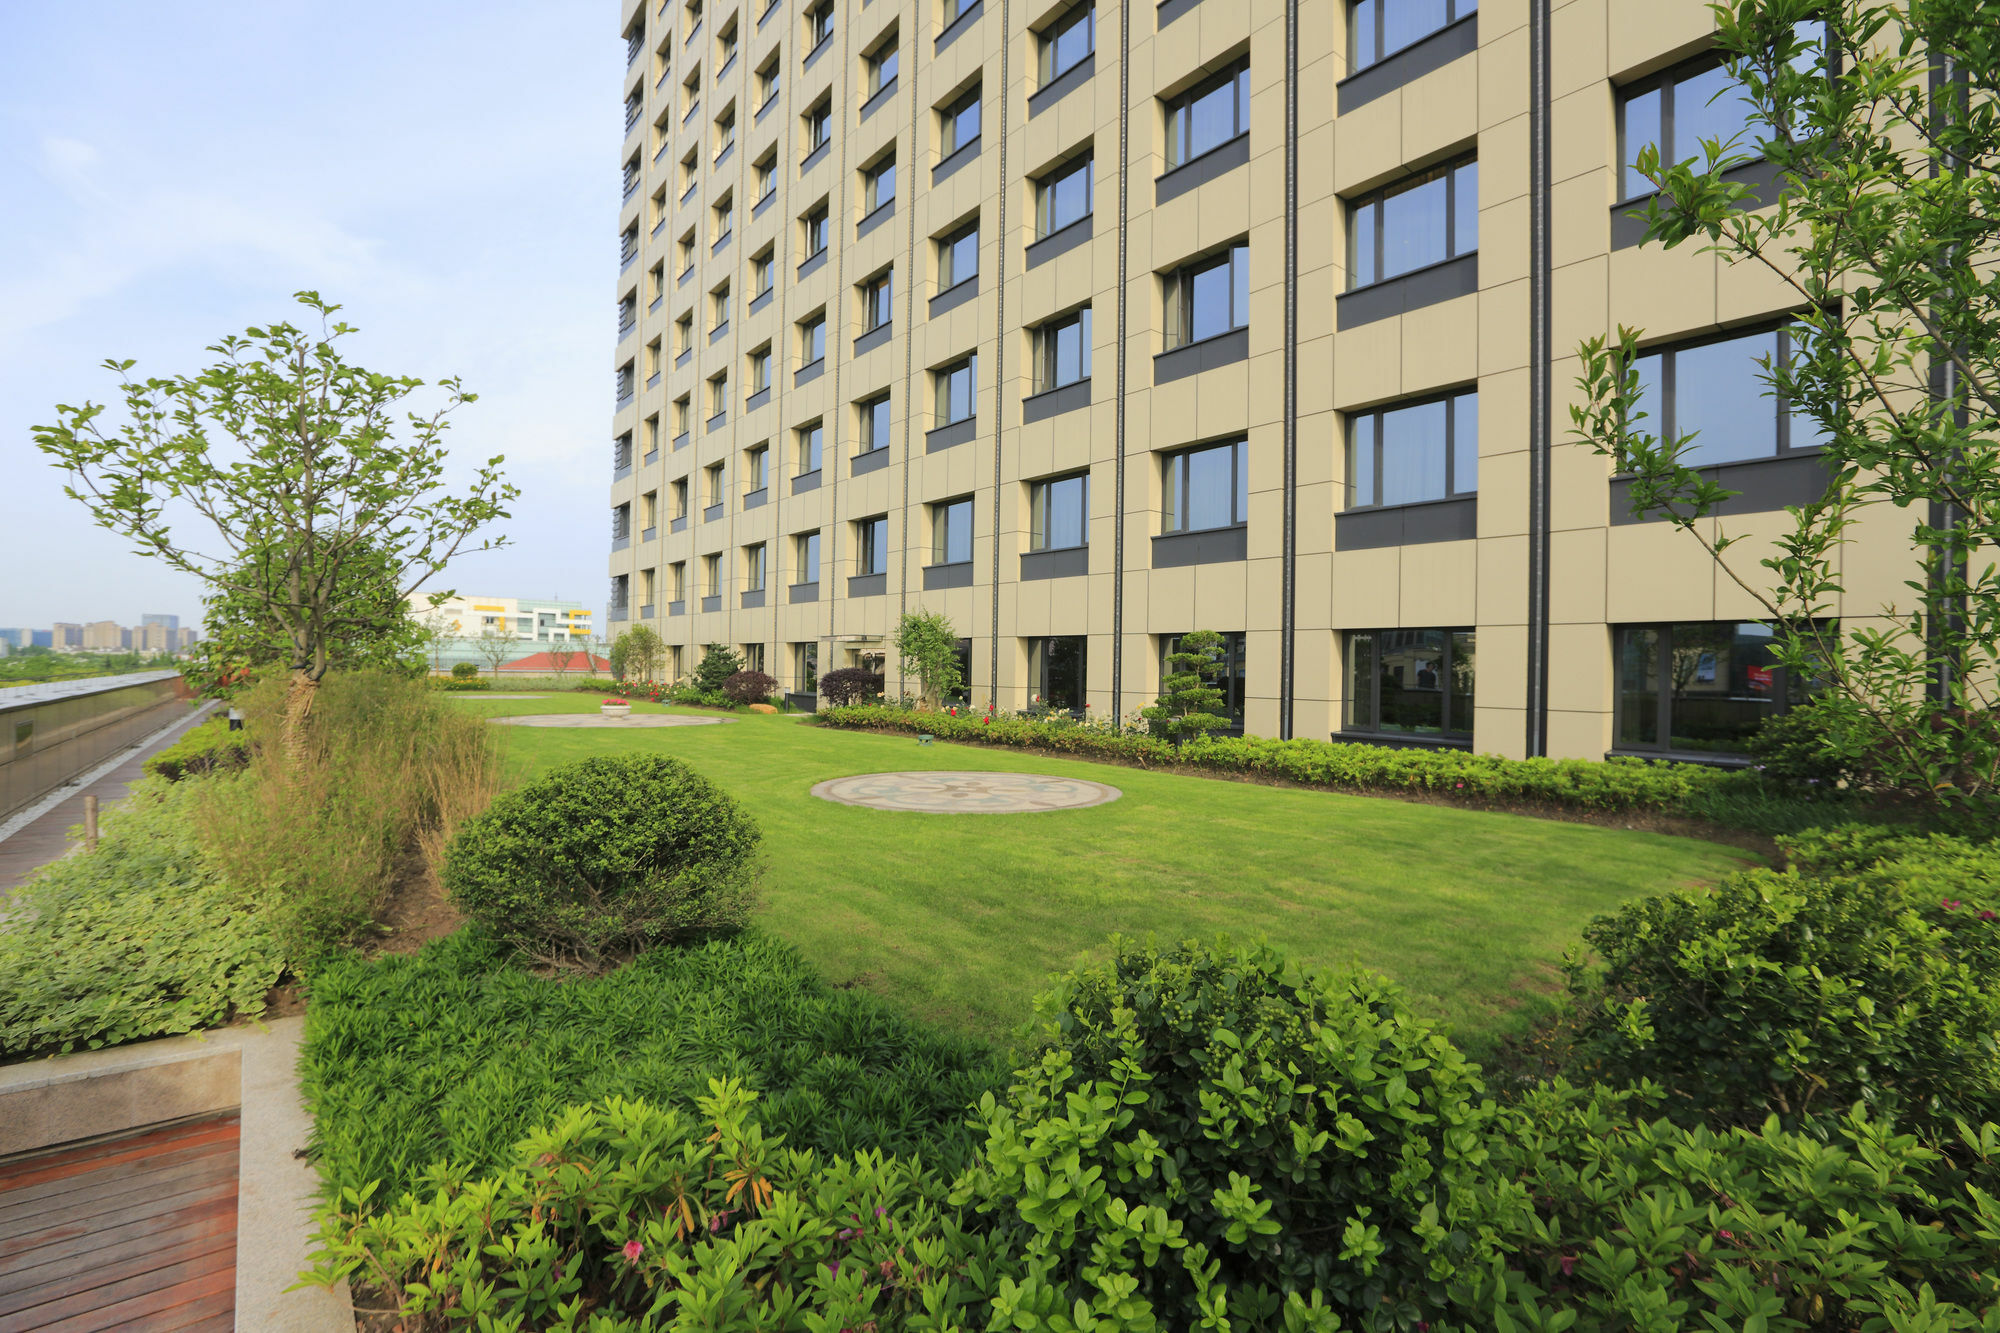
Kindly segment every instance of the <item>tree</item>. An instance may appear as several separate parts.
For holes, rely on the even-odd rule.
[[[559,681],[565,676],[576,656],[576,650],[570,646],[570,639],[558,637],[551,641],[547,654],[552,669]]]
[[[936,612],[913,612],[902,615],[895,637],[901,671],[906,680],[914,675],[919,682],[921,707],[938,708],[944,699],[957,693],[965,686],[958,660],[959,637],[948,617]]]
[[[694,681],[698,689],[706,693],[720,692],[724,684],[731,676],[744,669],[745,664],[739,653],[725,645],[712,643],[705,646],[703,655],[694,672]]]
[[[598,661],[606,656],[606,646],[603,639],[594,632],[581,638],[585,674],[589,677],[595,677],[598,673]]]
[[[442,672],[446,669],[444,663],[454,636],[454,623],[441,612],[433,610],[416,622],[419,628],[421,646],[432,671]]]
[[[87,506],[98,524],[134,542],[140,551],[203,580],[213,594],[247,597],[285,636],[284,665],[292,680],[283,729],[284,748],[296,755],[318,683],[335,662],[337,643],[381,629],[384,615],[405,619],[402,602],[462,551],[500,547],[504,537],[473,542],[473,534],[502,517],[519,490],[501,480],[499,456],[486,461],[462,493],[447,490],[443,441],[452,412],[475,399],[455,377],[438,381],[445,402],[427,414],[404,407],[424,381],[372,372],[345,360],[339,341],[356,330],[331,318],[341,308],[308,291],[295,297],[320,320],[316,334],[283,322],[225,337],[208,349],[221,358],[198,375],[134,380],[132,360],[104,362],[120,379],[127,420],[113,429],[101,404],[57,405],[55,424],[33,427],[35,444],[72,478],[66,492]],[[349,565],[378,562],[399,596],[392,612],[372,598],[352,599]],[[213,527],[216,542],[183,540],[177,526],[186,511]]]
[[[1766,358],[1764,380],[1821,438],[1830,485],[1822,499],[1796,508],[1768,558],[1769,586],[1744,578],[1722,555],[1738,539],[1715,514],[1729,493],[1681,458],[1692,437],[1661,438],[1646,427],[1637,365],[1641,332],[1631,329],[1583,344],[1575,434],[1631,475],[1634,514],[1663,517],[1704,545],[1728,576],[1759,603],[1779,637],[1778,662],[1821,688],[1812,705],[1834,750],[1868,761],[1882,782],[1953,808],[2000,791],[2000,715],[1995,715],[1995,670],[2000,667],[2000,444],[2000,282],[1990,264],[2000,233],[2000,48],[1989,8],[1966,0],[1732,0],[1715,6],[1719,42],[1759,124],[1758,142],[1705,142],[1700,159],[1669,164],[1649,145],[1635,165],[1660,191],[1645,207],[1646,241],[1672,248],[1691,242],[1785,282],[1799,302],[1788,359]],[[1835,625],[1842,547],[1863,517],[1869,526],[1908,521],[1914,549],[1908,605],[1883,608],[1875,623]],[[1763,207],[1725,173],[1762,155],[1782,174],[1776,203]],[[1825,48],[1807,19],[1826,18]]]
[[[621,634],[611,650],[612,671],[615,678],[625,679],[635,676],[649,683],[656,679],[665,657],[664,645],[655,632],[643,625],[635,625]]]
[[[519,640],[504,632],[489,627],[482,630],[474,641],[474,648],[478,655],[487,662],[496,680],[501,666],[519,655],[521,645]]]
[[[1141,710],[1149,725],[1150,732],[1172,742],[1177,747],[1186,740],[1210,730],[1227,727],[1224,692],[1213,683],[1223,669],[1224,636],[1214,631],[1195,631],[1180,636],[1175,651],[1167,655],[1159,700]]]

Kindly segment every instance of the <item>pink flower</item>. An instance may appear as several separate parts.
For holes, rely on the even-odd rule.
[[[1559,1264],[1562,1272],[1566,1277],[1573,1274],[1576,1261],[1575,1256],[1565,1255],[1560,1257]]]
[[[1947,911],[1954,911],[1961,906],[1961,900],[1950,899],[1946,899],[1941,902],[1942,908]]]
[[[1978,919],[1982,921],[1992,921],[2000,918],[1994,911],[1990,910],[1984,910],[1979,913]]]
[[[624,1257],[630,1263],[636,1264],[643,1253],[643,1245],[635,1239],[626,1242],[623,1248]]]
[[[1720,1239],[1727,1240],[1733,1240],[1733,1233],[1727,1229],[1720,1229],[1717,1234]]]

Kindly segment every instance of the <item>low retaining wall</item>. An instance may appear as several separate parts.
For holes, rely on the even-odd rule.
[[[0,821],[7,818],[167,724],[188,708],[191,696],[179,672],[161,671],[0,690]]]

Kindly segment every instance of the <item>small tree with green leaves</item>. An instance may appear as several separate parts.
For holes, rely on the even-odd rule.
[[[620,635],[611,650],[613,674],[618,679],[637,679],[651,683],[656,679],[665,656],[664,645],[655,632],[643,625],[635,625]]]
[[[576,658],[576,652],[568,639],[559,637],[552,640],[547,655],[552,670],[560,682],[566,675]]]
[[[347,362],[338,343],[355,329],[332,320],[339,307],[308,291],[296,297],[321,323],[316,333],[283,322],[225,337],[209,349],[221,359],[196,375],[135,380],[132,360],[104,362],[120,379],[127,420],[113,428],[102,404],[57,405],[55,424],[33,427],[35,445],[71,477],[67,493],[87,506],[98,524],[134,543],[139,551],[202,580],[212,594],[246,598],[256,624],[272,624],[282,635],[291,683],[282,737],[286,753],[297,757],[318,684],[337,659],[337,645],[380,630],[385,619],[406,620],[405,600],[462,551],[499,547],[502,537],[472,543],[474,533],[503,517],[518,490],[501,480],[497,455],[477,470],[464,492],[446,490],[444,437],[452,411],[475,400],[454,377],[438,381],[444,404],[425,414],[403,407],[424,381],[373,372]],[[352,597],[351,565],[375,563],[388,573],[393,598]],[[213,537],[183,538],[179,524],[190,514],[213,528]]]
[[[1167,655],[1159,700],[1141,710],[1151,733],[1179,746],[1187,739],[1230,725],[1225,713],[1226,695],[1215,683],[1224,667],[1223,656],[1227,641],[1222,634],[1212,631],[1196,631],[1180,636],[1174,651]]]
[[[473,645],[477,654],[488,663],[489,669],[496,678],[502,665],[518,655],[521,647],[520,642],[507,633],[486,627],[476,638]]]
[[[1791,524],[1760,563],[1770,578],[1747,577],[1722,556],[1739,538],[1717,511],[1731,494],[1685,458],[1692,435],[1655,435],[1641,406],[1639,330],[1584,343],[1575,434],[1630,475],[1633,513],[1667,520],[1701,543],[1779,632],[1778,662],[1823,687],[1812,706],[1832,753],[1865,764],[1879,783],[1957,812],[2000,794],[2000,568],[2000,277],[1991,263],[2000,241],[2000,48],[1991,5],[1965,0],[1732,0],[1714,5],[1718,39],[1758,128],[1730,142],[1704,141],[1700,157],[1672,164],[1647,145],[1633,165],[1659,189],[1643,209],[1647,242],[1673,248],[1691,241],[1786,284],[1797,301],[1788,357],[1765,360],[1764,380],[1820,442],[1829,485],[1821,499],[1789,509]],[[1914,552],[1904,605],[1842,608],[1842,549],[1858,524],[1907,530]],[[1778,196],[1762,205],[1728,172],[1763,157],[1779,171]],[[1874,621],[1835,626],[1839,613]]]
[[[911,612],[901,616],[895,639],[902,673],[906,681],[914,676],[920,686],[920,706],[932,709],[942,706],[943,701],[958,694],[965,686],[958,658],[959,637],[949,618],[939,612]]]
[[[724,644],[712,643],[705,646],[703,655],[694,672],[694,683],[703,693],[720,693],[729,678],[746,668],[740,653]]]

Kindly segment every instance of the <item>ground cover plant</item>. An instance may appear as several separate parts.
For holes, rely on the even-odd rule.
[[[911,736],[819,728],[792,718],[735,714],[723,725],[624,731],[502,727],[509,781],[521,782],[571,759],[604,754],[668,754],[683,759],[734,797],[762,828],[768,865],[758,923],[798,946],[834,983],[864,986],[919,1017],[993,1041],[1014,1030],[1045,977],[1101,950],[1111,934],[1274,939],[1301,961],[1321,968],[1361,962],[1397,979],[1414,1008],[1475,1049],[1524,1023],[1539,993],[1559,990],[1558,962],[1584,921],[1638,895],[1711,882],[1746,863],[1747,853],[1686,837],[1098,765],[1007,750],[918,745]],[[1015,816],[893,814],[836,805],[810,796],[813,783],[850,774],[914,769],[981,769],[1071,776],[1117,785],[1122,799],[1085,811]],[[457,700],[452,706],[478,716],[594,710],[597,698],[570,694],[532,700]]]
[[[126,801],[105,813],[99,847],[55,860],[6,897],[0,927],[0,1060],[100,1046],[218,1026],[234,1015],[256,1015],[284,969],[284,957],[255,893],[226,878],[196,840],[191,817],[200,784],[152,778],[136,783]]]
[[[248,763],[250,752],[248,735],[240,731],[230,732],[226,717],[216,716],[193,727],[177,741],[148,758],[143,765],[144,772],[173,782],[190,775],[240,768]]]
[[[794,1147],[833,1152],[890,1150],[950,1169],[962,1163],[972,1141],[964,1109],[1001,1078],[994,1054],[980,1043],[925,1029],[869,994],[829,985],[793,947],[755,933],[702,945],[654,950],[601,978],[536,976],[492,939],[472,929],[429,945],[418,955],[336,959],[311,977],[301,1081],[315,1115],[313,1150],[330,1190],[337,1192],[381,1181],[380,1203],[416,1185],[423,1167],[444,1158],[473,1173],[497,1170],[518,1140],[571,1105],[617,1095],[690,1111],[711,1078],[733,1078],[761,1095],[760,1120]]]

